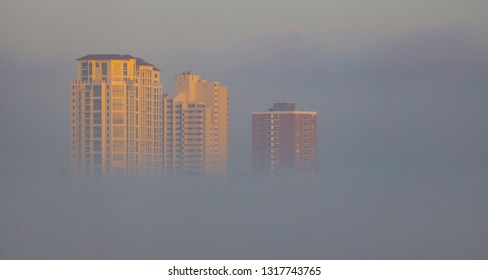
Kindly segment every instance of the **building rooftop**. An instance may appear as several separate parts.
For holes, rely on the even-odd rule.
[[[300,114],[317,114],[317,112],[313,111],[262,111],[258,112],[252,112],[253,115],[264,114]]]
[[[288,102],[282,101],[284,102],[273,103],[273,108],[270,108],[269,111],[295,111],[296,109],[296,103],[294,102]]]
[[[131,56],[131,55],[110,54],[90,54],[76,59],[76,61],[85,60],[126,60],[135,59],[136,61],[136,65],[141,66],[153,66],[155,70],[160,71],[160,69],[152,64],[149,63],[140,58]]]
[[[285,101],[281,102],[273,103],[273,107],[268,109],[268,111],[254,112],[251,114],[317,114],[317,112],[311,111],[300,111],[296,110],[296,103],[294,102],[286,102]]]
[[[123,60],[136,59],[136,58],[130,55],[110,54],[91,54],[84,56],[77,59],[76,58],[77,62],[79,60]]]

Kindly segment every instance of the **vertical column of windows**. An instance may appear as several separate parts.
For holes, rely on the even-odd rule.
[[[81,62],[80,67],[80,76],[82,83],[87,83],[88,81],[88,62]]]
[[[87,85],[84,89],[84,146],[84,160],[85,158],[84,167],[84,174],[90,174],[91,158],[91,95],[91,87]]]
[[[101,85],[94,85],[93,88],[93,133],[92,137],[93,145],[93,165],[96,170],[100,169],[102,164],[102,131],[102,112]]]

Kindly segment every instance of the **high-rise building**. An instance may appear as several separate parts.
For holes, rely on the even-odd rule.
[[[71,83],[72,120],[71,124],[72,132],[72,170],[73,174],[103,176],[121,175],[132,176],[147,176],[162,174],[162,86],[160,82],[160,70],[152,64],[146,62],[142,59],[128,55],[101,54],[83,56],[76,60],[78,67],[78,78]]]
[[[254,112],[252,115],[252,152],[253,166],[256,173],[264,173],[272,176],[281,175],[314,175],[316,166],[317,124],[317,113],[306,111],[296,111],[294,102],[274,103],[273,108],[263,112]]]
[[[176,75],[175,92],[164,96],[163,101],[163,161],[165,174],[192,173],[200,173],[221,176],[226,174],[228,155],[228,89],[217,82],[202,81],[201,76],[189,72]]]

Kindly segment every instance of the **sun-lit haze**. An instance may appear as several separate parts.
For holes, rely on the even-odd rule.
[[[409,1],[367,0],[363,1],[91,1],[0,1],[0,258],[363,258],[488,258],[487,188],[488,184],[488,2],[483,0]],[[77,77],[76,57],[103,53],[128,54],[142,58],[160,68],[164,94],[174,91],[175,75],[190,70],[212,81],[219,81],[229,89],[229,165],[227,178],[173,178],[158,182],[131,179],[116,181],[70,177],[70,81]],[[252,178],[251,145],[251,113],[266,110],[273,102],[296,101],[298,110],[317,111],[317,177],[294,181],[286,181]]]

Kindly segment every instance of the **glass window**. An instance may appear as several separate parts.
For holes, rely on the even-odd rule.
[[[96,124],[101,124],[101,119],[102,117],[100,112],[95,112],[93,115],[93,123]]]
[[[113,154],[113,160],[123,160],[124,158],[124,154]]]
[[[124,136],[124,127],[122,126],[115,126],[114,129],[113,134],[114,138],[123,138]]]
[[[100,85],[96,85],[94,86],[93,87],[93,96],[96,97],[101,97],[101,87]]]
[[[102,134],[102,130],[100,126],[95,126],[94,129],[93,133],[95,138],[100,138]]]
[[[88,74],[88,64],[87,62],[83,62],[82,64],[81,62],[81,76],[87,76]]]
[[[93,109],[96,110],[101,110],[101,99],[93,99]]]
[[[102,75],[107,75],[107,63],[102,63]]]
[[[124,124],[124,113],[122,113],[114,112],[112,118],[113,116],[113,124]]]
[[[94,140],[93,143],[93,148],[94,146],[93,151],[96,152],[100,152],[101,150],[101,140]]]

